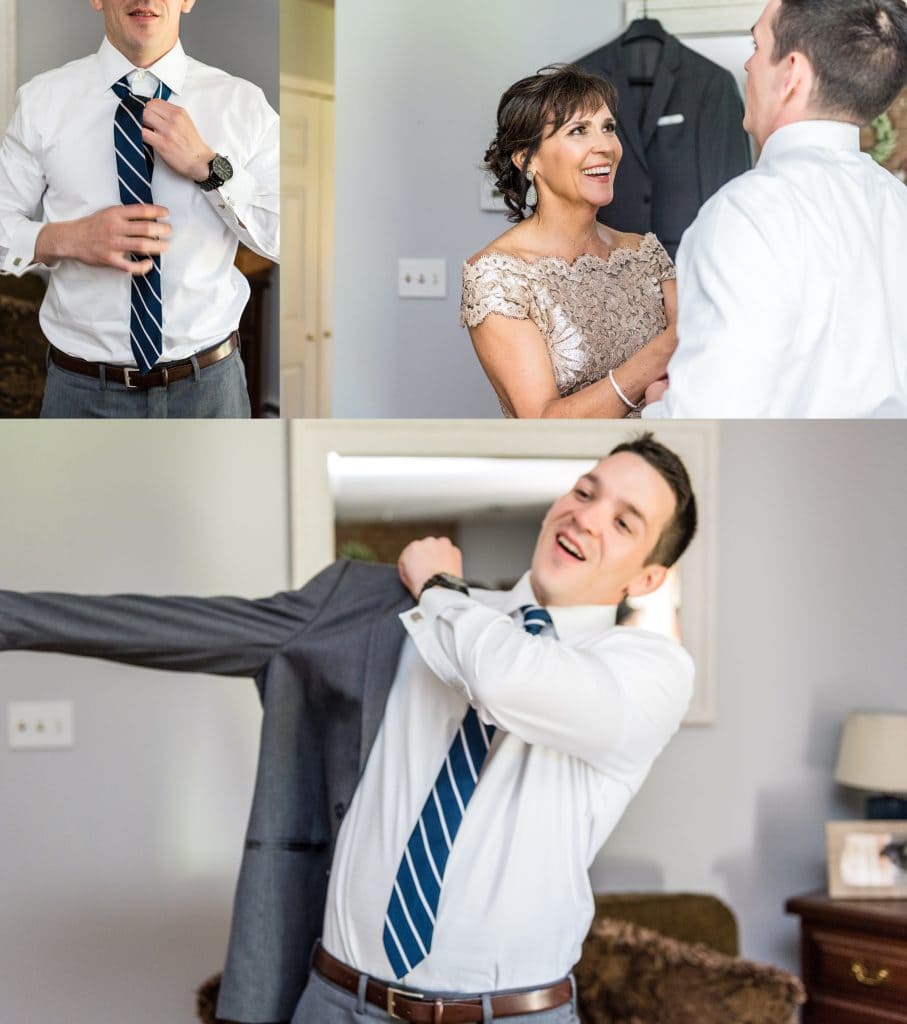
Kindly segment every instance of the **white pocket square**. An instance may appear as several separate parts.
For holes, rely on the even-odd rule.
[[[674,125],[684,123],[685,119],[683,114],[664,115],[658,119],[657,124],[658,127]]]

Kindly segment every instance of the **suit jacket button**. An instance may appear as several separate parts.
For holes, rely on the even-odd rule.
[[[345,813],[346,808],[344,804],[339,802],[334,805],[334,812],[337,820],[341,820]]]
[[[651,197],[648,193],[642,196],[643,202],[647,204],[651,202]]]

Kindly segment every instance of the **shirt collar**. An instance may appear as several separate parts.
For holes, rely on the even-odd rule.
[[[803,148],[819,148],[860,152],[860,130],[858,126],[847,122],[822,120],[808,120],[789,124],[775,130],[766,141],[759,159],[759,164],[770,161],[786,153]]]
[[[551,616],[557,636],[564,641],[574,642],[598,635],[615,626],[617,605],[576,605],[572,606],[547,606],[547,610]],[[523,605],[540,603],[533,591],[528,570],[510,591],[483,591],[482,600],[507,614],[515,614]]]
[[[188,59],[178,39],[173,48],[157,61],[145,70],[167,85],[173,93],[179,94],[183,89],[188,67]],[[134,65],[105,37],[97,53],[101,82],[102,91],[109,90],[114,83],[135,69]]]

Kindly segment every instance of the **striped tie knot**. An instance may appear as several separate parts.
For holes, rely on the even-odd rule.
[[[552,618],[545,608],[535,605],[524,605],[519,608],[523,616],[524,629],[532,636],[538,636],[547,625],[553,627]]]
[[[151,182],[154,168],[154,150],[142,140],[142,121],[148,98],[136,96],[128,86],[128,77],[124,76],[111,86],[119,100],[114,119],[114,143],[120,199],[123,205],[144,204],[149,205],[153,203]],[[161,286],[161,255],[130,254],[133,260],[140,261],[150,258],[153,265],[147,274],[132,276],[130,295],[130,344],[137,365],[142,372],[148,372],[160,358],[163,346],[163,310]],[[169,99],[172,91],[160,81],[153,98]]]

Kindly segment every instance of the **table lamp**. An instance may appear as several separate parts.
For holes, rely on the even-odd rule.
[[[869,791],[874,794],[868,797],[866,803],[866,819],[907,819],[907,800],[903,796],[907,791],[907,713],[886,712],[882,713],[852,712],[848,716],[842,732],[834,780],[843,785]]]

